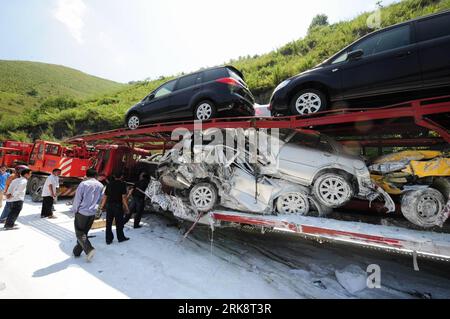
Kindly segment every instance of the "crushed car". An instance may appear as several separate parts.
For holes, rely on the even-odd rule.
[[[387,155],[376,159],[369,168],[371,172],[371,179],[388,193],[394,196],[400,202],[402,214],[412,223],[423,228],[429,228],[437,226],[442,227],[449,217],[448,210],[445,210],[446,203],[450,200],[450,154],[439,151],[418,150],[416,151],[405,151]]]
[[[307,133],[292,131],[278,135],[264,135],[253,141],[248,131],[233,129],[232,133],[234,142],[239,137],[244,138],[244,148],[230,147],[224,143],[190,146],[186,149],[175,148],[168,152],[161,158],[157,172],[162,186],[174,190],[174,196],[155,195],[155,191],[150,191],[152,200],[163,201],[168,208],[176,199],[182,199],[190,207],[193,211],[206,213],[218,206],[249,213],[261,214],[306,215],[313,206],[321,213],[321,208],[337,208],[346,204],[353,196],[371,201],[380,197],[384,199],[388,211],[395,211],[395,205],[390,196],[380,187],[371,181],[369,172],[363,160],[354,156],[347,155],[337,142],[326,136],[313,132]],[[192,161],[191,149],[194,154],[201,155],[202,161]],[[256,150],[255,161],[250,161],[252,149]],[[160,188],[154,182],[150,187]],[[230,130],[217,130],[221,132],[230,133]]]

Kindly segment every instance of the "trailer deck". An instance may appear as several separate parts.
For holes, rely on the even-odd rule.
[[[450,234],[416,230],[390,226],[378,225],[356,222],[343,221],[332,219],[302,216],[267,216],[222,210],[212,212],[200,219],[198,223],[215,227],[250,227],[263,233],[271,231],[300,236],[322,242],[333,242],[403,254],[445,261],[450,262]],[[450,212],[450,200],[445,208]]]

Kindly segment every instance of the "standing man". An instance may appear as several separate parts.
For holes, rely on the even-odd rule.
[[[41,218],[46,218],[53,219],[57,217],[53,215],[53,205],[57,197],[57,188],[59,188],[59,177],[61,173],[61,169],[54,169],[51,175],[48,176],[44,184],[42,194],[43,200],[41,214]]]
[[[140,223],[145,207],[145,196],[146,198],[145,192],[148,186],[150,181],[150,176],[146,173],[142,173],[139,180],[135,185],[131,193],[132,197],[130,207],[130,214],[125,215],[124,225],[129,221],[130,217],[134,214],[134,229],[141,228]]]
[[[93,224],[97,210],[96,207],[100,201],[103,188],[103,185],[96,179],[97,175],[97,171],[94,169],[88,169],[86,175],[87,179],[78,186],[75,197],[73,202],[72,211],[75,215],[75,219],[74,224],[77,241],[77,245],[73,248],[73,253],[75,257],[80,257],[82,252],[84,251],[87,257],[87,261],[91,261],[95,253],[95,249],[91,244],[88,238],[88,234]]]
[[[21,177],[12,181],[8,188],[6,196],[7,200],[10,204],[10,211],[5,224],[4,228],[7,230],[13,229],[16,221],[23,207],[23,203],[25,198],[28,179],[31,177],[31,170],[25,168],[21,173]]]
[[[0,167],[0,209],[3,205],[3,195],[6,189],[6,182],[8,178],[10,175],[7,171],[6,165],[5,167],[4,165]]]
[[[21,172],[25,169],[29,169],[28,167],[23,165],[16,166],[15,171],[15,172],[8,177],[6,182],[5,189],[5,194],[6,194],[11,183],[16,179],[20,178],[21,176]],[[5,223],[7,218],[9,215],[10,211],[11,203],[7,201],[0,218],[0,223]]]
[[[118,241],[121,243],[129,240],[129,238],[125,237],[123,230],[124,226],[124,212],[129,214],[127,199],[127,184],[121,180],[122,174],[117,172],[113,174],[112,179],[108,184],[105,191],[101,205],[101,210],[103,211],[106,203],[106,242],[109,246],[113,242],[114,236],[112,230],[113,221],[115,220],[116,224],[116,232]]]

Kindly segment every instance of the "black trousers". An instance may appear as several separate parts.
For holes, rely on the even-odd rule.
[[[77,240],[77,245],[74,247],[73,252],[74,256],[79,257],[83,251],[88,254],[94,249],[90,242],[88,238],[88,234],[94,222],[96,216],[85,216],[79,213],[76,213],[74,222],[75,232]]]
[[[123,230],[124,226],[124,212],[122,203],[108,203],[106,213],[106,243],[110,243],[114,240],[114,236],[112,230],[113,221],[115,220],[117,239],[122,242],[125,238]]]
[[[126,224],[130,219],[133,214],[134,214],[134,227],[138,227],[142,218],[143,213],[145,208],[145,198],[141,198],[133,196],[130,205],[130,214],[126,215],[124,218],[124,224]]]
[[[41,217],[49,217],[53,215],[52,207],[53,208],[54,201],[53,197],[49,196],[47,197],[43,197],[43,200],[41,212]]]
[[[5,228],[13,228],[16,221],[23,207],[23,201],[18,201],[14,202],[11,202],[10,205],[10,212],[5,223]]]

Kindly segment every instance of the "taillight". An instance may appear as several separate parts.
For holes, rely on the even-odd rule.
[[[217,82],[233,86],[241,87],[243,86],[240,82],[233,78],[229,77],[227,78],[221,78],[216,80],[216,82]]]

